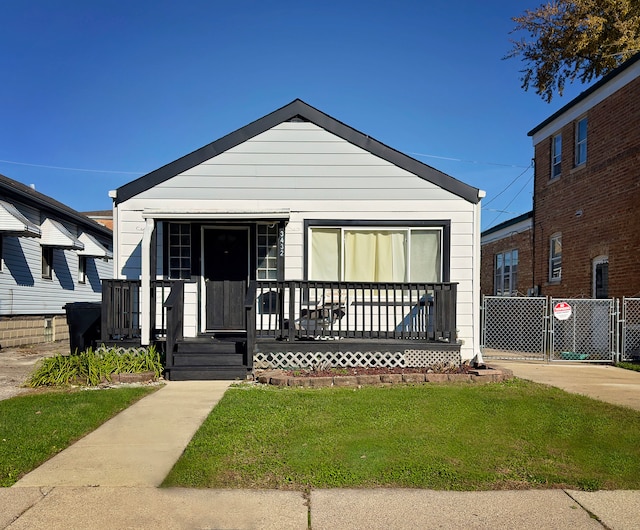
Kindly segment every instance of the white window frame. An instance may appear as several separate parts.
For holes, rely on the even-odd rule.
[[[167,257],[167,277],[170,279],[185,279],[187,280],[191,278],[191,270],[192,262],[191,247],[192,243],[191,239],[191,224],[187,223],[182,223],[168,222]],[[180,266],[176,267],[172,266],[172,258],[180,260]],[[171,240],[173,236],[179,236],[179,241],[177,245],[173,245]],[[183,267],[182,259],[188,259],[189,267]],[[183,244],[182,239],[184,236],[188,236],[188,244]],[[183,256],[183,249],[187,248],[188,256]],[[181,227],[177,234],[172,231],[177,227]],[[175,250],[179,250],[178,255],[174,255]]]
[[[344,281],[345,269],[345,232],[361,231],[378,232],[405,232],[405,267],[405,282],[410,282],[411,274],[411,266],[409,257],[411,256],[411,238],[410,236],[412,231],[429,231],[438,232],[439,238],[440,259],[437,282],[441,282],[443,277],[443,254],[444,250],[443,245],[444,241],[443,230],[442,226],[409,226],[359,225],[355,226],[347,225],[328,225],[320,224],[309,227],[308,237],[311,242],[312,233],[314,229],[332,229],[340,231],[340,263],[339,270],[340,278],[334,281]],[[312,267],[312,253],[309,251],[308,262],[309,279],[313,281],[314,277]]]
[[[517,292],[518,263],[519,259],[518,249],[513,249],[494,254],[494,295],[499,296],[511,296]],[[506,271],[506,257],[509,256],[509,272]],[[508,291],[505,291],[504,287],[507,280],[508,280],[510,286]],[[497,264],[500,258],[502,262],[502,269],[498,269]]]
[[[551,146],[551,179],[555,179],[561,175],[562,157],[562,134],[560,133],[553,136]]]
[[[87,256],[78,255],[78,284],[86,284],[87,276],[87,260],[88,262]]]
[[[609,259],[607,255],[602,255],[597,257],[592,260],[592,294],[593,298],[597,298],[596,293],[597,289],[596,282],[596,273],[598,265],[609,264]],[[607,298],[608,296],[608,287],[607,289]]]
[[[587,159],[587,149],[588,127],[588,120],[586,116],[576,121],[575,128],[575,166],[577,167],[586,163]],[[581,126],[584,122],[584,136],[580,137]]]
[[[278,280],[278,239],[279,227],[276,222],[271,224],[257,224],[256,258],[257,260],[256,269],[256,274],[257,280]]]
[[[562,278],[562,233],[552,234],[549,240],[549,282],[556,283],[560,282]],[[559,253],[554,252],[555,247],[559,245]]]
[[[42,261],[41,266],[41,275],[42,279],[47,280],[53,280],[53,247],[49,246],[41,246],[41,257]]]

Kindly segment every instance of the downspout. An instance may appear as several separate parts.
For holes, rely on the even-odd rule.
[[[473,266],[472,270],[473,274],[473,349],[475,353],[475,360],[476,364],[484,364],[480,347],[480,331],[481,327],[480,320],[480,310],[481,300],[480,296],[481,266],[481,201],[486,195],[485,190],[478,190],[478,202],[474,205],[473,242]]]
[[[151,256],[152,249],[151,248],[152,237],[155,226],[155,221],[151,218],[146,218],[141,245],[141,273],[140,310],[141,345],[146,346],[150,344],[151,326],[151,265],[152,261]]]

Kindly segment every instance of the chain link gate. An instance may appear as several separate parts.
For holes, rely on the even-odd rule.
[[[623,298],[622,308],[621,331],[621,356],[624,361],[635,361],[640,360],[640,298]]]
[[[614,362],[616,358],[617,346],[617,301],[613,299],[569,299],[551,298],[551,305],[554,317],[550,319],[550,329],[551,337],[549,355],[550,361]]]
[[[484,296],[482,306],[482,320],[481,347],[483,359],[535,360],[545,360],[546,356],[548,312],[548,302],[546,297],[520,297]]]

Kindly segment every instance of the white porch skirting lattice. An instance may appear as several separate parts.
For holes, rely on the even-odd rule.
[[[416,349],[408,349],[401,351],[323,351],[290,351],[258,352],[253,354],[253,369],[278,369],[328,367],[342,368],[353,367],[383,367],[394,368],[417,367],[426,367],[443,362],[461,363],[461,358],[459,350],[445,349],[422,350]]]

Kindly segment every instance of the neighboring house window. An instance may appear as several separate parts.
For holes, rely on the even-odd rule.
[[[52,279],[53,252],[53,247],[47,246],[42,246],[42,279]]]
[[[576,127],[575,163],[576,166],[586,163],[587,157],[587,118],[585,117],[577,122]]]
[[[2,236],[0,236],[0,271],[4,270],[3,269],[3,255],[4,257],[3,250],[3,245],[4,237]]]
[[[263,224],[257,226],[257,279],[262,280],[277,280],[278,264],[278,244],[278,228],[277,224],[268,225]]]
[[[86,256],[78,256],[79,260],[78,273],[78,283],[83,284],[87,283],[86,282],[87,258]]]
[[[373,282],[440,282],[442,277],[442,229],[409,228],[337,227],[312,227],[311,231],[310,246],[310,279]]]
[[[550,238],[550,246],[549,269],[549,280],[552,282],[557,282],[561,280],[562,266],[562,243],[560,234],[556,234]]]
[[[509,251],[501,253],[495,255],[494,284],[494,294],[500,296],[508,296],[517,292],[518,250],[514,249]]]
[[[551,172],[551,178],[555,178],[559,176],[561,172],[562,150],[562,134],[557,134],[552,139],[552,149]]]
[[[191,275],[191,224],[169,223],[169,279],[190,279]]]
[[[608,256],[601,256],[593,260],[593,296],[598,299],[603,299],[608,298]]]

